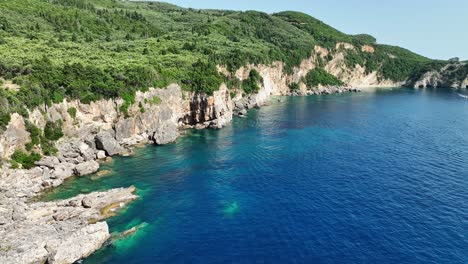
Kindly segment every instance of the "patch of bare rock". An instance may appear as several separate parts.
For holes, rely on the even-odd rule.
[[[2,191],[0,210],[0,263],[30,264],[28,263],[73,263],[90,255],[102,246],[110,237],[108,226],[104,219],[113,215],[115,211],[138,198],[135,194],[135,187],[130,187],[82,195],[63,201],[28,203],[26,199],[17,199],[17,197],[9,197]]]

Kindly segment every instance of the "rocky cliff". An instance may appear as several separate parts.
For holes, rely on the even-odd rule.
[[[86,104],[76,101],[68,101],[32,110],[27,120],[42,130],[48,121],[60,121],[65,136],[55,143],[59,153],[53,157],[45,157],[36,163],[37,167],[31,170],[12,169],[7,163],[3,165],[0,175],[0,242],[0,260],[4,263],[71,263],[87,256],[99,248],[109,237],[109,231],[106,223],[102,221],[108,216],[104,213],[105,209],[116,204],[121,206],[135,199],[132,188],[80,196],[64,201],[45,203],[28,203],[28,200],[38,195],[45,189],[59,185],[66,179],[73,176],[82,176],[96,172],[99,168],[99,161],[118,154],[131,154],[131,146],[150,143],[160,145],[174,142],[179,135],[179,130],[185,128],[221,128],[231,122],[234,114],[244,115],[247,109],[261,106],[273,95],[297,95],[338,93],[357,90],[352,86],[393,86],[398,84],[387,81],[378,80],[375,73],[366,74],[365,69],[357,64],[353,69],[345,66],[343,54],[338,52],[325,64],[325,69],[350,85],[343,87],[318,87],[311,89],[306,87],[302,80],[309,71],[319,66],[320,59],[328,55],[328,50],[317,46],[310,57],[288,74],[283,63],[277,61],[271,65],[250,65],[241,68],[231,75],[222,66],[218,67],[219,71],[240,81],[245,80],[253,69],[257,70],[263,79],[257,94],[245,95],[239,87],[228,88],[224,84],[210,96],[184,91],[179,85],[174,84],[162,89],[151,88],[144,92],[136,92],[135,101],[124,114],[120,108],[124,103],[123,99],[102,100]],[[0,157],[6,161],[16,149],[23,149],[31,139],[25,125],[25,118],[17,114],[13,114],[5,132],[0,135]],[[302,84],[299,91],[290,91],[289,84],[294,82]],[[76,110],[72,116],[70,109]],[[354,48],[351,44],[345,48]]]
[[[178,136],[178,128],[188,126],[220,128],[231,121],[236,102],[250,101],[249,108],[262,104],[272,95],[287,95],[292,94],[288,86],[292,82],[302,82],[302,78],[311,70],[318,67],[318,57],[328,56],[328,50],[317,46],[309,59],[303,61],[299,67],[294,68],[292,75],[286,72],[284,63],[276,62],[271,65],[250,65],[241,68],[233,74],[238,80],[242,81],[246,79],[252,69],[257,70],[263,78],[263,82],[258,93],[246,96],[239,89],[229,90],[224,84],[211,96],[182,91],[180,85],[174,84],[162,89],[151,88],[145,92],[137,92],[134,103],[129,107],[127,115],[121,112],[120,108],[124,102],[122,99],[102,100],[86,104],[76,101],[65,101],[61,103],[34,109],[29,114],[28,121],[43,130],[47,121],[61,121],[65,137],[57,142],[59,149],[59,161],[77,164],[82,162],[104,157],[103,152],[108,155],[122,154],[127,151],[129,146],[148,143],[165,144],[175,141]],[[364,68],[358,65],[353,70],[345,66],[343,53],[336,53],[325,67],[328,71],[341,79],[351,87],[380,86],[395,86],[399,84],[384,80],[380,81],[375,77],[375,73],[366,74]],[[8,159],[16,149],[23,149],[27,143],[31,140],[25,126],[25,121],[23,117],[17,114],[13,114],[5,132],[0,135],[0,159]],[[331,93],[324,86],[317,90],[308,90],[303,84],[303,90],[298,94]],[[219,71],[229,75],[225,69],[220,66]],[[70,113],[70,109],[76,109],[74,117]],[[235,95],[232,99],[231,92]]]
[[[436,88],[440,87],[460,89],[468,89],[468,63],[464,62],[454,62],[444,66],[438,70],[434,70],[427,72],[416,78],[408,81],[405,85],[406,86],[417,88]]]

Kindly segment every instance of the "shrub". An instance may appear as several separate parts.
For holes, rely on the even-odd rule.
[[[74,119],[76,118],[77,110],[75,107],[70,107],[67,111],[72,118]]]
[[[42,131],[32,123],[28,121],[25,122],[26,131],[30,133],[30,135],[31,141],[28,143],[31,143],[31,145],[28,150],[31,150],[33,146],[37,145],[41,143],[41,139]]]
[[[51,156],[55,155],[58,151],[58,149],[54,146],[53,142],[48,141],[44,140],[43,139],[43,143],[41,145],[43,154],[47,156]]]
[[[258,72],[254,69],[250,71],[249,76],[247,79],[242,82],[242,88],[246,94],[250,94],[258,92],[260,88],[258,84],[261,83],[263,83],[263,79]]]
[[[158,105],[162,103],[162,99],[160,97],[156,96],[155,96],[149,100],[149,104],[152,105]]]
[[[296,91],[300,89],[300,87],[299,83],[291,83],[290,82],[289,87],[291,91]]]
[[[0,113],[0,130],[5,129],[8,124],[9,124],[11,117],[9,113]]]
[[[124,99],[124,103],[120,106],[119,110],[127,116],[128,114],[128,109],[134,102],[135,104],[135,95],[130,93],[125,93],[122,96],[123,101]]]
[[[61,126],[61,121],[55,122],[48,121],[44,129],[44,135],[45,139],[53,141],[56,141],[64,136]]]
[[[343,85],[343,82],[331,74],[320,68],[316,68],[308,72],[308,73],[305,78],[305,82],[308,88],[311,88],[316,87],[320,85],[327,86],[338,86]]]
[[[11,159],[15,162],[19,164],[21,164],[24,169],[30,169],[35,166],[35,162],[39,161],[41,159],[41,155],[36,153],[33,153],[29,154],[24,152],[20,150],[16,150],[12,156]]]
[[[208,95],[212,95],[214,91],[218,90],[220,86],[223,81],[216,68],[215,64],[210,62],[206,62],[199,60],[192,65],[192,70],[189,75],[190,78],[184,81],[192,90],[198,93],[204,93]]]

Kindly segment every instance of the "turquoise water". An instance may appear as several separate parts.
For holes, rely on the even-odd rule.
[[[87,259],[84,263],[409,263],[468,263],[468,101],[451,91],[393,89],[355,94],[285,98],[259,110],[251,110],[246,119],[235,119],[231,125],[221,130],[192,131],[175,144],[138,149],[134,157],[118,157],[104,167],[114,173],[101,177],[93,176],[71,180],[49,195],[48,199],[69,197],[79,193],[133,185],[139,189],[140,199],[116,217],[109,220],[111,231],[117,233],[138,225],[138,231],[132,236],[114,238],[112,243]]]

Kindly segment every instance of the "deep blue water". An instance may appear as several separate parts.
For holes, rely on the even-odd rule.
[[[114,170],[114,175],[98,178],[93,176],[69,181],[50,197],[62,197],[90,191],[133,185],[138,186],[141,198],[120,215],[109,221],[111,231],[118,232],[142,223],[137,235],[116,241],[83,262],[88,263],[468,263],[468,101],[452,91],[395,89],[355,94],[285,98],[259,110],[251,110],[246,119],[235,119],[233,124],[221,130],[194,131],[174,144],[161,147],[148,147],[138,150],[134,157],[119,157],[105,168]]]

